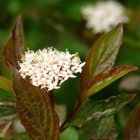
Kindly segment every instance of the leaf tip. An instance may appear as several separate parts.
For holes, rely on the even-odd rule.
[[[21,28],[22,28],[22,14],[19,14],[16,20],[16,22],[12,30],[12,34],[15,35],[18,29]]]
[[[129,68],[131,72],[132,71],[138,70],[138,67],[134,66],[130,66]]]

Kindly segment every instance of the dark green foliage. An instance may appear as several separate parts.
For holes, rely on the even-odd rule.
[[[80,129],[79,132],[80,135],[79,140],[83,140],[94,139],[96,140],[97,139],[105,140],[103,139],[107,140],[105,139],[110,140],[115,140],[115,139],[117,136],[117,132],[116,130],[113,116],[106,116],[108,117],[104,117],[99,119],[95,119],[90,122],[89,122]]]
[[[116,96],[113,96],[105,100],[95,101],[96,100],[87,99],[79,108],[72,118],[70,125],[71,125],[79,127],[83,126],[84,124],[96,119],[99,120],[97,119],[103,118],[108,116],[113,115],[118,112],[121,108],[131,101],[134,97],[134,95],[120,95]]]

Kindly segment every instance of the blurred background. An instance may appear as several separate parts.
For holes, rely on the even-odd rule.
[[[95,15],[88,13],[90,10],[86,13],[83,9],[87,6],[93,6],[101,0],[31,0],[33,1],[25,0],[0,0],[0,64],[0,75],[1,75],[11,79],[11,75],[7,67],[5,66],[2,54],[3,48],[11,34],[11,30],[13,26],[18,15],[22,13],[23,19],[23,25],[25,36],[26,43],[26,47],[35,50],[49,47],[53,46],[59,50],[65,51],[67,49],[72,53],[78,52],[83,62],[90,47],[92,47],[95,41],[99,38],[101,34],[105,32],[104,30],[96,31],[96,27],[91,25],[87,25],[90,19],[93,22],[91,18]],[[118,56],[116,63],[116,65],[121,64],[136,66],[140,69],[140,4],[140,0],[120,0],[116,1],[123,10],[123,17],[128,18],[124,20],[124,32],[123,43]],[[140,101],[140,70],[131,73],[123,78],[120,79],[115,82],[92,97],[92,98],[97,99],[103,99],[113,95],[121,94],[125,92],[130,93],[137,93],[136,98],[117,114],[116,117],[118,131],[120,132],[120,137],[122,136],[126,121],[130,113],[133,109]],[[57,104],[65,104],[67,112],[70,112],[73,106],[75,100],[78,96],[79,92],[79,85],[80,75],[76,75],[79,77],[75,79],[70,79],[64,83],[60,89],[56,90],[55,96],[55,100]],[[3,99],[10,100],[11,94],[5,91],[0,90],[0,96],[1,100]],[[100,19],[100,22],[106,22],[106,16],[104,20]],[[114,23],[109,26],[113,27]],[[118,12],[114,8],[114,12]],[[106,2],[105,0],[100,1],[102,2]]]

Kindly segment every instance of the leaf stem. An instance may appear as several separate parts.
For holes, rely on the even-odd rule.
[[[52,90],[48,92],[49,99],[52,106],[54,109],[54,90]]]
[[[76,101],[74,107],[72,111],[68,116],[67,118],[61,126],[60,128],[60,132],[64,131],[66,128],[67,123],[69,122],[76,112],[80,106],[82,102],[81,101],[77,101],[77,103]]]
[[[50,103],[54,109],[54,90],[48,91],[45,87],[44,89],[45,93],[49,96],[49,99]]]

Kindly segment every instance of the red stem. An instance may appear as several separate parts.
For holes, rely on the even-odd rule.
[[[74,115],[80,106],[82,102],[81,101],[77,101],[79,102],[76,102],[74,107],[72,111],[68,116],[67,118],[61,126],[60,128],[60,132],[64,131],[66,129],[66,125],[71,119]]]

